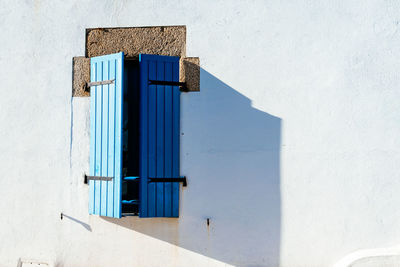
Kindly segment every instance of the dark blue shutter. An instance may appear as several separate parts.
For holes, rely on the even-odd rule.
[[[180,91],[178,86],[153,85],[149,84],[149,80],[166,81],[170,81],[179,82],[179,57],[174,57],[142,54],[139,58],[140,64],[140,89],[141,99],[140,134],[140,217],[179,217],[179,190],[180,186],[178,182],[154,182],[148,183],[148,178],[172,178],[179,177],[179,158],[180,112]]]
[[[92,86],[90,91],[91,95],[90,124],[90,168],[89,175],[97,177],[112,177],[112,181],[94,180],[89,180],[89,213],[104,216],[119,218],[121,217],[121,187],[122,165],[122,135],[123,103],[123,70],[124,57],[122,52],[120,53],[91,58],[91,82],[105,81],[114,79],[114,83],[103,85]]]

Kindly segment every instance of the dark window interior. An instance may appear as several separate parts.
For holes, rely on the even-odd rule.
[[[126,59],[124,63],[124,87],[124,107],[123,142],[123,178],[130,177],[132,179],[123,179],[122,186],[122,215],[138,215],[139,211],[139,179],[134,179],[133,177],[139,177],[140,135],[139,128],[140,104],[139,73],[139,64],[138,60],[132,60]]]

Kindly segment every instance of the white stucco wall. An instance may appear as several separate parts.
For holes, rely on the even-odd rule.
[[[0,212],[0,266],[15,266],[34,260],[56,266],[280,266],[286,267],[369,266],[381,258],[385,264],[399,264],[400,226],[400,100],[400,30],[400,1],[234,1],[15,1],[1,0],[0,5],[0,82]],[[187,25],[187,55],[201,58],[201,92],[182,95],[181,173],[189,178],[189,186],[181,192],[181,217],[177,219],[107,219],[87,215],[88,187],[82,183],[82,175],[88,169],[89,138],[89,98],[71,98],[72,56],[84,55],[85,28],[146,25]],[[206,218],[211,218],[210,227],[206,226]],[[61,211],[67,215],[60,221]]]

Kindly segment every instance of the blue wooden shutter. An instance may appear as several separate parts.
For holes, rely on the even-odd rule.
[[[168,81],[179,82],[179,58],[175,57],[151,55],[145,55],[141,54],[139,58],[140,64],[140,89],[141,97],[140,134],[140,217],[179,217],[179,190],[180,186],[178,182],[156,182],[148,183],[148,178],[174,178],[179,177],[179,155],[180,109],[180,91],[178,86],[150,85],[148,80]]]
[[[89,180],[89,213],[104,216],[119,218],[121,217],[121,187],[122,165],[122,133],[123,105],[123,70],[124,57],[122,51],[121,53],[113,54],[91,58],[91,82],[105,81],[114,79],[114,83],[103,85],[92,86],[90,90],[91,95],[90,124],[90,176],[105,177],[112,177],[112,181],[93,180]]]

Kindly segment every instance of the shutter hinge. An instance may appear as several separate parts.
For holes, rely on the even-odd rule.
[[[155,178],[151,177],[148,177],[148,183],[158,183],[177,182],[182,182],[182,184],[185,188],[187,185],[187,181],[186,176],[182,176],[177,178],[165,177],[159,177]],[[127,181],[129,181],[140,182],[140,178],[136,176],[132,176],[134,177],[124,177],[123,179]]]
[[[187,87],[186,82],[181,82],[165,81],[149,80],[149,85],[155,85],[172,86],[179,86],[181,92],[188,92],[188,88]]]
[[[177,182],[182,182],[182,184],[185,188],[187,185],[187,181],[186,176],[182,176],[177,178],[161,177],[153,178],[155,177],[148,177],[148,183],[158,183]],[[112,181],[113,177],[97,176],[89,176],[85,175],[84,178],[84,183],[87,184],[89,180],[108,181]],[[140,181],[140,178],[134,177],[125,177],[122,179],[126,180],[130,180],[138,182]],[[133,178],[135,179],[130,179]]]
[[[85,175],[84,178],[84,183],[87,184],[88,184],[88,181],[91,180],[108,181],[112,181],[113,179],[113,177],[99,176],[91,176]]]
[[[159,182],[163,183],[170,182],[182,182],[182,184],[185,188],[187,185],[187,181],[186,176],[181,176],[183,177],[175,178],[158,178],[160,177],[155,178],[149,177],[148,179],[148,183]]]
[[[115,81],[115,79],[110,79],[112,80],[107,80],[94,82],[90,82],[86,84],[86,91],[88,91],[91,89],[89,88],[93,86],[104,85],[113,84]]]

